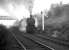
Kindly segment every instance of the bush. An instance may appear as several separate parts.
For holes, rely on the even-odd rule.
[[[4,49],[7,45],[7,34],[8,32],[5,26],[1,25],[0,26],[0,50]]]

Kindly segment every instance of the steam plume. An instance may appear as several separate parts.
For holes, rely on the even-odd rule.
[[[7,9],[7,5],[10,3],[11,4],[18,5],[22,4],[21,5],[23,4],[26,8],[27,9],[30,11],[32,11],[34,0],[0,0],[0,7],[5,8],[6,7]]]

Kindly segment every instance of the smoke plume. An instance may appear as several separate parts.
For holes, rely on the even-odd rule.
[[[21,5],[23,4],[26,8],[27,9],[31,12],[33,7],[34,0],[0,0],[0,7],[4,8],[8,8],[6,7],[10,4],[13,4],[14,6]]]
[[[31,12],[33,7],[34,0],[11,0],[11,2],[17,5],[23,4],[26,8],[27,10],[28,8],[29,12]]]

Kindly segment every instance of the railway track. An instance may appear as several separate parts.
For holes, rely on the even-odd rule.
[[[23,34],[25,36],[45,46],[49,46],[51,48],[55,49],[55,50],[69,50],[69,47],[67,47],[66,45],[60,44],[56,40],[50,38],[50,39],[49,38],[48,39],[39,35],[32,35],[32,34]],[[35,37],[36,37],[36,38]],[[56,42],[55,41],[56,41]],[[60,41],[61,42],[61,41]],[[57,43],[56,43],[57,42]]]
[[[16,40],[24,50],[51,50],[51,49],[39,43],[38,43],[31,39],[25,36],[21,35],[21,33],[15,33],[15,32],[10,30],[11,33],[12,31],[12,34]],[[17,31],[16,30],[16,32],[17,32]]]

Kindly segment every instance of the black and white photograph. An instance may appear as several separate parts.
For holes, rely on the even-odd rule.
[[[0,0],[0,50],[69,50],[69,0]]]

